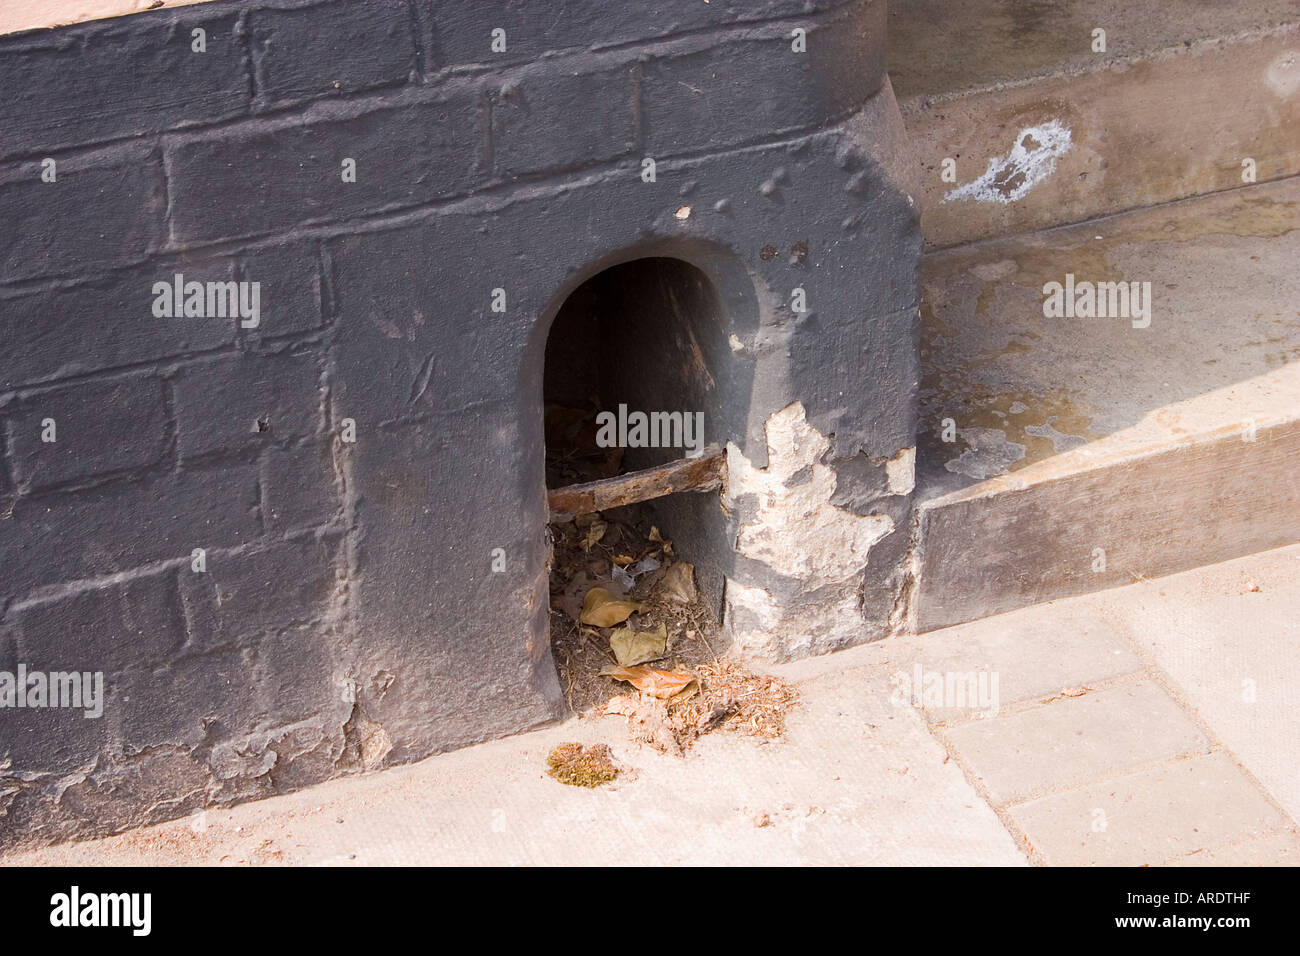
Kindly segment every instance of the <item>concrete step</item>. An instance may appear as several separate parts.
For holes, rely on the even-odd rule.
[[[923,631],[1065,596],[1121,585],[1300,541],[1300,177],[1058,228],[931,253],[923,263],[922,416],[918,444],[919,544],[915,626]],[[1066,283],[1068,274],[1077,282],[1141,282],[1145,317],[1075,318],[1045,316],[1045,283]]]
[[[1300,5],[1293,0],[1240,0],[1231,4],[1184,0],[1144,3],[1103,0],[1057,3],[1040,0],[893,0],[889,18],[890,75],[910,135],[924,192],[923,230],[931,247],[1038,229],[1242,186],[1245,160],[1252,159],[1257,183],[1300,173]],[[979,184],[993,163],[1010,162],[987,186]],[[955,183],[941,180],[944,158],[955,160]],[[1094,29],[1105,30],[1106,52],[1092,52]]]

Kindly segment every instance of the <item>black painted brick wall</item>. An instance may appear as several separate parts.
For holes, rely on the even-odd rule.
[[[773,322],[803,267],[757,259],[764,242],[814,239],[829,274],[866,262],[859,276],[821,294],[820,323],[879,321],[884,348],[911,347],[916,218],[873,145],[835,128],[874,98],[883,86],[884,3],[877,0],[729,0],[610,4],[605,0],[255,0],[204,4],[0,38],[0,666],[106,672],[105,718],[37,710],[0,712],[0,846],[113,829],[298,785],[374,762],[356,744],[360,724],[380,726],[396,761],[518,729],[555,716],[560,703],[547,647],[539,390],[545,314],[597,259],[652,241],[730,251],[770,287],[762,312]],[[261,326],[241,329],[237,319],[155,319],[152,286],[179,273],[187,279],[261,282]],[[837,432],[842,454],[893,454],[898,422],[862,420]],[[871,390],[910,394],[914,370],[902,359]],[[509,315],[489,313],[489,292],[510,285]],[[641,156],[660,163],[660,185],[639,182]],[[789,54],[791,28],[808,29],[810,54]],[[495,547],[510,555],[507,576],[487,571]],[[339,440],[344,418],[357,421],[358,445]],[[701,210],[691,224],[672,217],[684,200]],[[777,391],[754,398],[774,410],[792,398]],[[508,52],[490,51],[495,27],[506,29]],[[342,182],[342,160],[356,160],[357,183]],[[900,251],[892,258],[868,254],[878,240]],[[47,418],[57,422],[57,442],[39,440]],[[206,571],[193,569],[194,548],[206,550]],[[194,30],[205,31],[206,52],[192,51]],[[813,344],[793,357],[815,365]],[[809,207],[792,220],[786,201]]]

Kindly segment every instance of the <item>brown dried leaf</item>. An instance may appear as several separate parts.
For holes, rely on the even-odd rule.
[[[644,606],[636,602],[616,599],[606,588],[596,587],[587,592],[580,617],[581,623],[602,627],[611,627],[625,621],[632,613],[644,610]]]
[[[635,632],[631,628],[621,627],[614,631],[609,640],[610,646],[618,663],[623,666],[631,666],[658,659],[664,655],[667,643],[667,630],[665,624],[660,622],[658,632]]]
[[[693,576],[693,565],[687,562],[677,562],[667,569],[659,583],[660,592],[667,599],[676,603],[685,604],[692,604],[697,599],[697,592]]]
[[[688,672],[659,670],[643,666],[611,666],[601,670],[598,676],[607,676],[630,683],[639,690],[660,699],[667,699],[681,695],[679,699],[685,699],[698,691],[698,683],[694,675]]]
[[[582,544],[582,548],[584,552],[589,552],[604,536],[608,525],[602,521],[595,521],[588,528]]]
[[[673,546],[671,541],[663,538],[657,527],[652,526],[648,539],[651,542],[662,544],[662,550],[666,556],[673,556]]]

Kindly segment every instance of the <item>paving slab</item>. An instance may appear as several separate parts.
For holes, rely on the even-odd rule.
[[[1189,706],[1294,819],[1300,819],[1300,611],[1300,546],[1293,546],[1142,584],[1126,591],[1124,601],[1115,602],[1109,610],[1175,685]]]
[[[1078,786],[1174,757],[1208,751],[1208,741],[1174,701],[1151,680],[1063,698],[1019,713],[952,726],[942,734],[979,778],[994,806],[1024,801],[1049,791]]]
[[[1300,838],[1295,831],[1285,830],[1270,833],[1237,843],[1196,851],[1165,862],[1166,866],[1193,867],[1205,867],[1300,866]]]
[[[1098,595],[1068,599],[913,638],[896,638],[774,668],[803,694],[784,741],[766,745],[729,735],[707,736],[686,759],[669,758],[629,743],[618,719],[577,720],[394,768],[102,840],[10,855],[3,864],[148,865],[194,864],[617,864],[621,863],[971,865],[1057,864],[1293,865],[1298,857],[1296,824],[1259,785],[1262,775],[1239,766],[1236,752],[1290,755],[1294,740],[1268,721],[1245,721],[1230,735],[1233,713],[1200,706],[1195,674],[1225,667],[1278,617],[1295,619],[1297,546]],[[919,660],[938,671],[997,670],[1005,689],[999,716],[986,719],[968,708],[942,713],[913,707],[899,697],[898,677]],[[545,753],[566,740],[609,743],[627,773],[610,788],[592,791],[564,787],[542,774]],[[1217,632],[1243,635],[1239,646],[1187,638],[1182,616],[1212,619]],[[1281,688],[1300,679],[1300,660],[1267,644]],[[1166,622],[1171,622],[1168,651],[1187,660],[1169,673],[1151,651]],[[1172,749],[1193,754],[1150,763],[1154,755]],[[994,811],[983,794],[1013,802]],[[1082,697],[1061,696],[1062,689],[1091,687]],[[1282,777],[1267,786],[1286,794]]]
[[[1128,866],[1155,865],[1198,849],[1237,842],[1288,828],[1289,822],[1263,795],[1227,754],[1220,753],[1172,761],[1160,766],[1011,807],[1007,812],[1049,865],[1095,865]]]
[[[23,0],[23,3],[7,3],[0,5],[0,34],[82,22],[88,20],[109,18],[143,11],[163,6],[175,7],[207,2],[212,0]]]
[[[897,643],[892,653],[895,681],[910,686],[924,682],[929,675],[996,675],[997,709],[1060,694],[1065,689],[1096,685],[1142,672],[1144,664],[1131,650],[1121,630],[1099,605],[1084,598],[1026,607],[1015,614],[986,618],[955,627],[941,629]],[[979,703],[947,701],[941,704],[925,703],[926,716],[934,723],[990,714],[990,708]]]

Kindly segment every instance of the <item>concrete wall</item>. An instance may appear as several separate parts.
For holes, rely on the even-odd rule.
[[[789,656],[879,634],[900,580],[887,543],[904,539],[910,498],[885,464],[914,443],[917,216],[901,181],[902,127],[883,71],[884,4],[873,0],[722,0],[620,5],[584,0],[530,5],[462,0],[207,3],[0,39],[0,428],[0,670],[103,672],[106,702],[99,720],[66,709],[0,708],[0,846],[121,828],[503,735],[555,717],[562,706],[548,647],[541,379],[547,327],[566,294],[605,266],[645,255],[674,255],[699,267],[732,306],[726,315],[752,390],[730,397],[733,451],[763,469],[774,415],[799,401],[838,481],[837,508],[846,514],[886,514],[892,531],[846,587],[866,614],[829,641],[768,649]],[[258,326],[227,317],[156,317],[154,285],[183,279],[261,283]],[[826,583],[752,555],[726,564],[735,581],[799,603]],[[742,488],[730,505],[738,522],[759,505]],[[811,310],[791,313],[793,288],[805,288]],[[807,53],[791,50],[794,29],[807,30]],[[505,30],[506,51],[491,50],[495,28]],[[493,312],[494,289],[505,289],[505,312]],[[642,179],[645,158],[656,160],[655,182]]]

